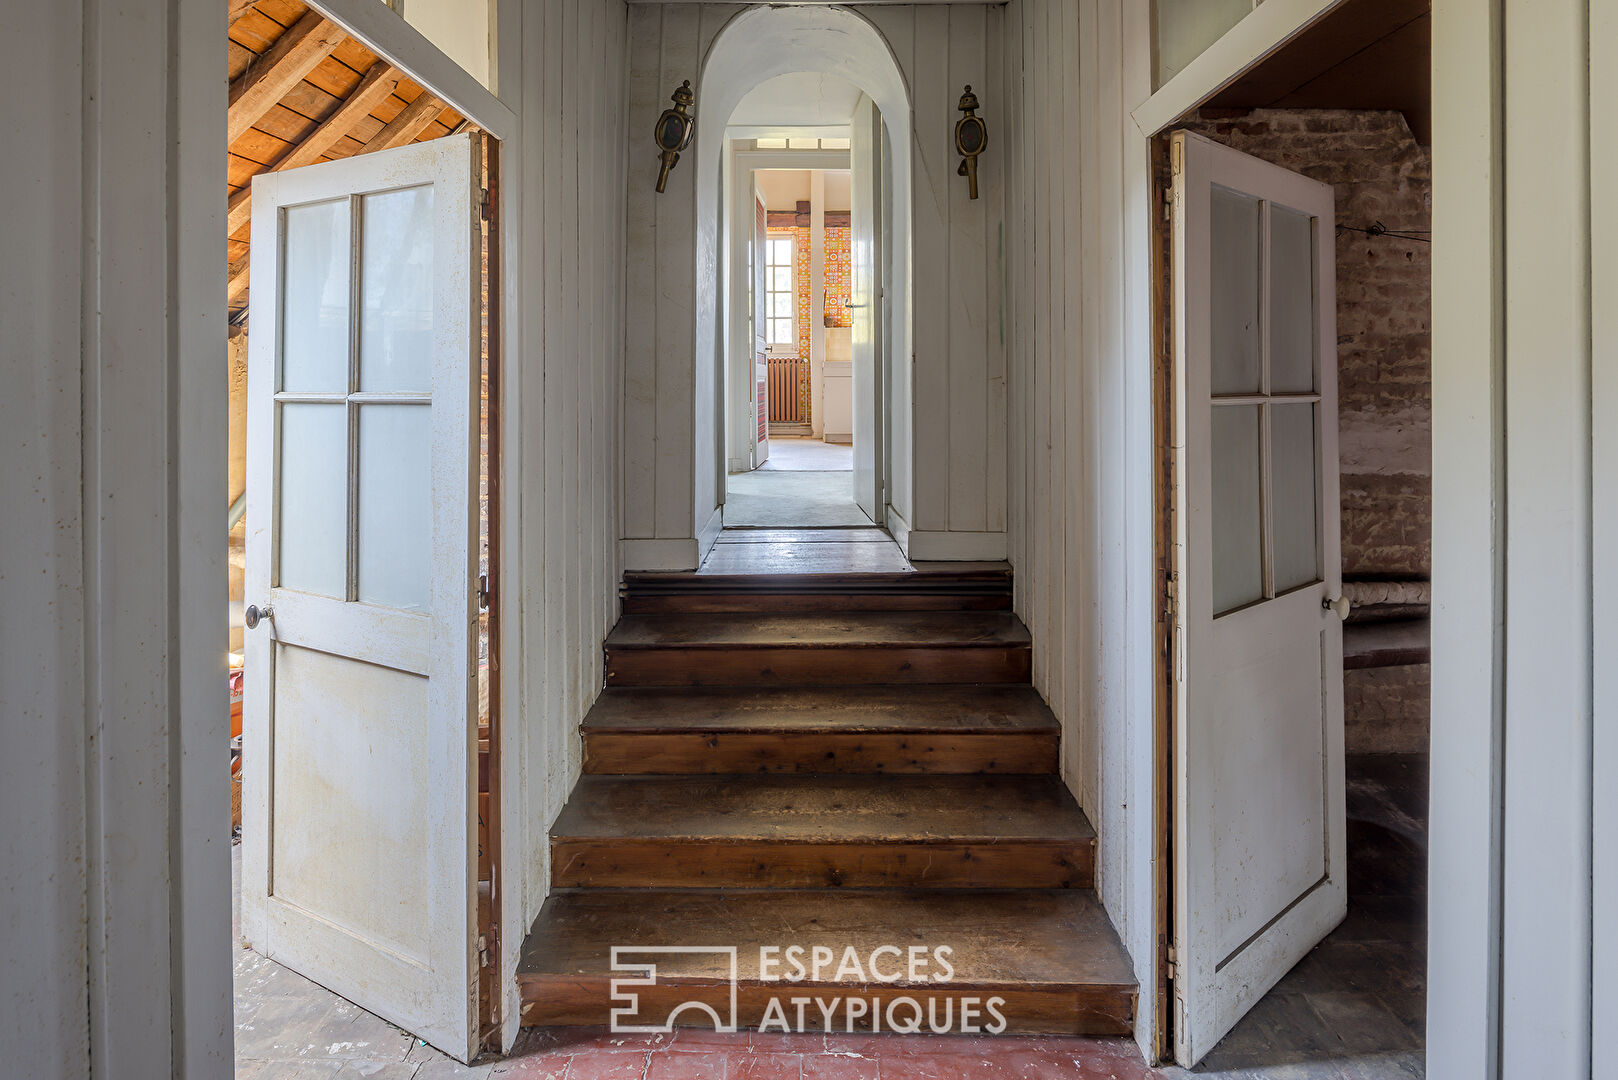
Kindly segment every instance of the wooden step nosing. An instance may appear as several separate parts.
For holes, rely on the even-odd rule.
[[[1024,738],[1032,736],[1060,739],[1060,724],[1054,721],[1015,727],[956,726],[914,727],[839,726],[835,725],[799,726],[788,728],[765,726],[722,726],[684,727],[653,724],[630,726],[591,724],[587,716],[579,725],[580,733],[592,737],[623,735],[669,737],[765,736],[791,739],[833,736],[913,736],[917,738],[931,738],[955,736]]]
[[[1005,991],[1059,994],[1077,993],[1138,994],[1138,984],[1109,982],[1039,982],[1004,978],[994,979],[967,978],[958,973],[949,982],[912,982],[907,979],[893,982],[875,980],[813,981],[806,979],[794,982],[785,979],[765,980],[755,977],[738,978],[734,984],[740,988],[779,987],[784,990],[852,994],[867,994],[885,991],[899,993]],[[538,984],[561,981],[573,982],[583,979],[597,979],[605,986],[622,977],[623,972],[536,972],[518,970],[518,983]],[[732,986],[732,980],[703,976],[685,976],[659,971],[658,985],[698,989],[708,988],[723,989]],[[626,951],[633,951],[636,945],[625,945]]]
[[[845,836],[826,838],[805,834],[800,836],[760,835],[756,836],[736,834],[710,835],[695,833],[644,834],[600,836],[553,832],[550,837],[553,847],[562,844],[625,847],[651,845],[679,845],[685,847],[775,847],[795,849],[858,847],[915,848],[954,846],[992,847],[996,848],[1045,846],[1094,849],[1097,838],[1092,834],[1054,834],[1031,836],[992,836],[928,835],[922,834]]]

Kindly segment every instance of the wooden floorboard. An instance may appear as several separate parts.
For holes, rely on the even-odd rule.
[[[841,733],[950,731],[999,733],[1024,731],[1057,732],[1060,727],[1048,707],[1031,686],[993,685],[983,686],[843,687],[813,688],[609,688],[602,693],[582,724],[586,732],[606,731],[656,733],[681,732]]]
[[[608,649],[687,648],[731,649],[804,647],[875,648],[913,647],[956,648],[979,646],[1009,647],[1026,646],[1032,639],[1020,620],[1008,613],[900,613],[801,615],[724,616],[716,615],[686,616],[679,615],[623,617],[605,640]]]

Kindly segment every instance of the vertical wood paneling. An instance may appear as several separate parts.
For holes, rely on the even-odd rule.
[[[523,481],[523,714],[526,812],[541,826],[529,830],[529,859],[511,878],[522,882],[523,912],[531,919],[543,901],[548,880],[546,828],[560,810],[580,770],[578,723],[598,692],[601,679],[600,645],[617,614],[619,511],[619,478],[634,449],[617,438],[621,417],[655,398],[654,370],[625,364],[625,343],[642,329],[626,319],[624,298],[631,273],[624,260],[626,117],[633,87],[650,85],[646,73],[629,71],[628,12],[622,0],[560,0],[531,8],[525,21],[524,167],[521,311],[524,417],[534,418],[517,434]],[[645,389],[644,400],[628,390]]]
[[[689,152],[670,176],[665,195],[654,194],[655,178],[650,161],[642,174],[650,179],[631,186],[631,197],[655,201],[656,318],[657,406],[654,417],[656,445],[655,474],[651,497],[655,507],[656,537],[686,537],[703,523],[693,521],[694,445],[694,414],[697,407],[693,362],[695,297],[692,280],[695,268],[695,161]],[[668,5],[662,15],[661,60],[658,95],[661,102],[686,78],[697,87],[700,66],[699,35],[704,10],[698,5]],[[650,131],[663,103],[632,131]]]
[[[970,200],[967,182],[951,166],[960,160],[953,146],[953,126],[961,115],[948,98],[958,95],[964,85],[973,85],[981,100],[992,93],[986,78],[986,9],[978,5],[952,5],[934,9],[948,13],[947,93],[939,96],[947,110],[935,133],[920,129],[924,142],[936,137],[942,152],[939,178],[947,195],[948,293],[946,417],[948,481],[946,528],[963,531],[984,531],[987,519],[987,493],[984,469],[988,434],[983,406],[988,376],[985,318],[989,270],[985,231],[988,202],[983,196],[981,175],[978,200]]]
[[[1008,94],[1002,87],[1001,8],[972,5],[884,5],[858,9],[887,39],[911,91],[912,191],[915,221],[911,244],[914,380],[910,380],[911,356],[894,357],[898,385],[892,388],[893,475],[888,499],[917,530],[1001,534],[1006,528],[1006,377],[1000,268],[1004,229]],[[744,8],[726,4],[651,4],[630,7],[627,236],[628,306],[621,435],[623,537],[627,539],[690,538],[700,526],[710,463],[706,432],[722,430],[722,417],[707,414],[722,398],[696,354],[711,335],[695,325],[696,209],[696,163],[688,153],[671,175],[665,195],[652,193],[657,161],[647,136],[670,91],[685,77],[697,85],[702,61],[723,28]],[[979,93],[992,132],[976,202],[967,199],[952,140],[958,97],[967,82]]]

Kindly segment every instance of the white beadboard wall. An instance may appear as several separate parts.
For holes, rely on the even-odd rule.
[[[1014,86],[1006,100],[1006,239],[1009,408],[1009,556],[1015,568],[1015,609],[1033,634],[1035,683],[1063,725],[1063,775],[1098,830],[1098,892],[1132,958],[1142,986],[1136,1032],[1144,1043],[1152,1030],[1153,910],[1153,720],[1150,357],[1147,311],[1136,308],[1128,285],[1146,281],[1145,143],[1124,111],[1124,98],[1150,90],[1143,7],[1131,0],[1009,0],[1002,63]]]
[[[1004,7],[980,4],[855,6],[888,39],[910,92],[912,102],[914,385],[895,387],[894,467],[888,500],[909,525],[912,556],[950,558],[1003,557],[1006,525],[1006,386],[1002,254],[1007,102],[1002,91]],[[695,355],[695,163],[688,152],[673,172],[664,195],[654,193],[658,159],[649,135],[672,90],[687,78],[698,88],[704,57],[723,26],[746,8],[733,3],[629,5],[629,84],[627,228],[628,297],[622,414],[622,531],[625,568],[673,568],[692,557],[722,493],[701,433],[723,429],[712,421],[717,395]],[[968,82],[979,95],[990,132],[989,149],[980,161],[980,200],[969,200],[952,141],[958,98]],[[723,123],[723,117],[703,116],[700,96],[695,109],[703,123]]]
[[[506,432],[515,445],[523,488],[520,565],[507,564],[507,574],[520,573],[523,663],[507,675],[506,694],[521,693],[526,812],[529,853],[520,869],[525,919],[531,920],[544,902],[549,878],[548,831],[582,770],[578,725],[603,683],[601,642],[617,616],[617,458],[621,361],[625,323],[621,181],[624,170],[625,67],[627,19],[625,0],[549,0],[526,11],[523,141],[526,150],[523,191],[520,429]],[[502,946],[512,957],[528,926],[509,928]]]

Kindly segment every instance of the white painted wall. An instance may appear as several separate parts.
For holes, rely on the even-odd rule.
[[[994,133],[1005,108],[1001,92],[1001,7],[974,5],[876,5],[853,10],[881,33],[904,80],[913,113],[905,176],[915,204],[914,242],[901,242],[913,280],[906,295],[914,307],[914,373],[905,370],[909,343],[898,348],[889,501],[910,525],[915,557],[1002,557],[1005,552],[1005,354],[1001,335],[999,247],[1005,161]],[[629,295],[647,299],[633,306],[626,352],[623,518],[626,567],[670,567],[691,564],[722,490],[719,457],[712,448],[712,417],[722,410],[712,359],[712,327],[692,323],[702,289],[712,289],[717,265],[696,232],[701,139],[677,167],[663,196],[652,193],[656,160],[644,135],[682,78],[697,86],[711,45],[726,23],[751,9],[731,4],[630,5],[630,162],[628,210]],[[956,104],[966,82],[980,94],[992,144],[980,163],[981,199],[969,202],[953,145]],[[724,120],[700,96],[695,110],[711,123]]]
[[[1010,558],[1015,568],[1015,607],[1034,637],[1034,681],[1063,725],[1063,775],[1099,832],[1097,891],[1131,956],[1141,986],[1136,1031],[1147,1051],[1156,1020],[1152,992],[1156,942],[1154,908],[1153,624],[1151,406],[1146,142],[1124,109],[1150,92],[1149,11],[1144,0],[1013,0],[1006,7],[1002,70],[1022,77],[1005,101],[1006,192],[1005,277],[1008,382]]]
[[[217,1077],[231,1069],[228,820],[226,778],[225,610],[226,394],[223,260],[224,8],[207,4],[146,6],[87,0],[41,7],[22,31],[0,39],[0,84],[13,99],[37,104],[0,120],[9,143],[31,148],[0,165],[0,194],[12,210],[0,250],[0,343],[9,384],[0,404],[0,761],[0,937],[6,960],[0,1008],[0,1052],[6,1074],[42,1078]]]
[[[402,7],[403,17],[454,62],[491,89],[494,85],[491,49],[491,0],[406,0]]]
[[[508,551],[521,552],[506,579],[520,588],[521,659],[506,669],[508,701],[518,699],[514,753],[522,763],[522,787],[506,799],[506,821],[534,823],[520,833],[527,849],[508,855],[508,881],[519,883],[521,918],[507,917],[502,946],[512,972],[518,948],[549,890],[548,832],[582,770],[578,726],[603,682],[601,642],[618,616],[618,453],[625,325],[624,226],[626,9],[623,0],[559,0],[527,7],[524,17],[520,295],[509,314],[520,320],[519,419],[506,432],[517,441],[513,482],[521,487],[521,516]],[[515,983],[507,986],[507,1038],[516,1036]]]

